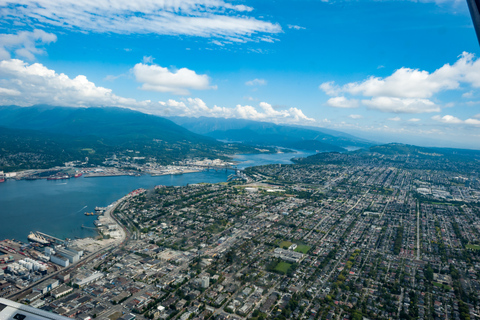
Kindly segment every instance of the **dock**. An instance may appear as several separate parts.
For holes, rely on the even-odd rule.
[[[40,237],[45,239],[51,242],[57,243],[60,244],[65,244],[65,240],[60,239],[50,235],[37,231],[33,232],[33,233]]]

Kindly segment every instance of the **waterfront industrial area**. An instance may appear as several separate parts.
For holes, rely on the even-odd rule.
[[[153,162],[138,164],[134,162],[124,162],[113,159],[107,159],[104,166],[98,166],[92,167],[84,166],[88,163],[78,161],[66,163],[64,167],[57,167],[49,169],[40,169],[24,170],[17,172],[6,172],[0,171],[0,178],[2,178],[3,182],[9,179],[22,180],[35,180],[39,179],[54,180],[66,180],[66,179],[83,177],[87,178],[92,177],[133,176],[138,176],[143,174],[147,174],[152,176],[173,175],[199,172],[209,170],[228,170],[237,171],[235,162],[228,162],[218,159],[204,159],[184,160],[175,165],[160,165]]]
[[[44,238],[50,244],[24,244],[8,239],[1,243],[3,271],[0,277],[0,296],[76,319],[128,320],[135,319],[342,319],[474,319],[480,315],[480,300],[477,293],[480,288],[480,183],[478,172],[458,172],[442,163],[422,165],[422,160],[409,158],[409,167],[395,165],[386,157],[364,159],[329,153],[320,164],[272,165],[248,168],[243,173],[248,179],[215,184],[193,184],[182,187],[158,186],[151,190],[138,189],[106,207],[96,220],[99,237],[65,241],[37,232],[36,236]],[[344,156],[342,165],[337,161]]]

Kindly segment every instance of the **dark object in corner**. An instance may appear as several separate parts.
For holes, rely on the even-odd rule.
[[[469,8],[473,23],[479,43],[480,45],[480,0],[467,0],[467,3]]]

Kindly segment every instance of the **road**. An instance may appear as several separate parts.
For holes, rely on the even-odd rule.
[[[419,203],[417,199],[417,204],[416,208],[417,214],[417,256],[417,260],[420,260],[420,224],[420,216]]]

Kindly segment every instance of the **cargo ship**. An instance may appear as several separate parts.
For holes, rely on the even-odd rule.
[[[27,237],[29,241],[38,243],[43,245],[47,245],[50,244],[50,241],[49,241],[37,234],[33,232],[31,232]]]

